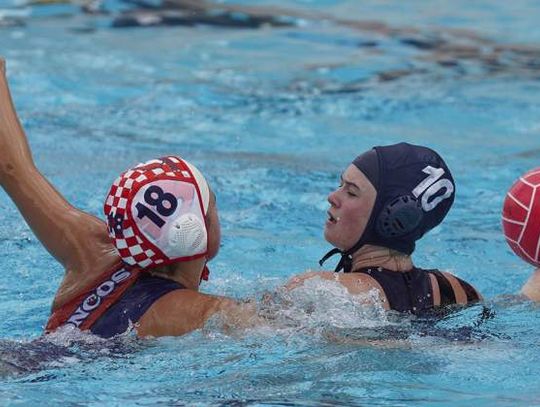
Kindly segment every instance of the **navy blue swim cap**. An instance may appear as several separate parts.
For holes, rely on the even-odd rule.
[[[403,143],[393,145],[376,147],[357,157],[352,163],[366,176],[376,189],[377,194],[373,209],[363,234],[354,246],[345,251],[334,249],[323,258],[320,263],[324,261],[333,254],[342,253],[342,259],[335,270],[343,269],[350,272],[351,255],[366,244],[370,244],[390,248],[409,255],[415,250],[415,242],[427,232],[442,222],[452,205],[455,195],[455,184],[449,168],[439,154],[429,148]]]

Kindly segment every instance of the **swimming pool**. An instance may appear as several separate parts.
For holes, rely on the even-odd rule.
[[[540,335],[538,306],[513,298],[532,270],[508,250],[500,229],[500,211],[505,190],[522,171],[540,165],[540,95],[540,9],[531,1],[432,2],[364,1],[260,1],[304,12],[331,13],[338,21],[292,18],[293,26],[240,29],[203,25],[112,28],[113,20],[128,6],[120,2],[103,3],[110,14],[83,15],[77,7],[63,4],[25,7],[1,0],[0,54],[6,57],[13,96],[30,139],[37,164],[71,202],[101,217],[102,201],[114,176],[130,165],[161,154],[178,153],[197,163],[217,191],[224,238],[220,255],[212,264],[211,280],[202,290],[239,297],[257,297],[280,286],[293,274],[314,267],[328,248],[321,235],[328,193],[336,184],[340,170],[358,153],[374,145],[405,141],[433,146],[445,157],[457,181],[457,200],[446,221],[419,244],[414,258],[417,265],[447,269],[475,284],[486,298],[487,311],[481,304],[451,315],[434,325],[388,317],[376,309],[364,309],[333,285],[320,283],[294,293],[295,305],[274,310],[273,326],[242,332],[222,332],[214,324],[184,337],[139,342],[130,336],[110,342],[64,332],[38,341],[62,272],[32,235],[5,194],[0,192],[0,249],[3,278],[0,282],[0,397],[4,404],[178,405],[539,405]],[[349,20],[373,20],[386,25],[357,27]]]

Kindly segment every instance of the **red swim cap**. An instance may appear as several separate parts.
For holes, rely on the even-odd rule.
[[[504,202],[502,214],[502,221],[504,233],[507,241],[514,252],[523,259],[534,266],[540,267],[540,166],[528,172],[519,178],[510,189],[507,194]]]
[[[131,266],[136,266],[144,269],[167,264],[199,258],[206,255],[208,240],[205,218],[209,202],[209,189],[205,179],[195,166],[178,157],[168,156],[146,162],[138,165],[120,175],[112,185],[104,205],[104,210],[109,228],[109,233],[117,250],[125,263]]]

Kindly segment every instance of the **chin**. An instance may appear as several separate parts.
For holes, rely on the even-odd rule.
[[[326,227],[324,230],[324,236],[325,240],[333,246],[338,247],[337,242],[333,239],[332,235],[328,230]]]
[[[342,251],[346,251],[354,245],[354,243],[350,244],[345,244],[342,240],[344,239],[339,239],[339,236],[332,236],[332,235],[325,227],[324,233],[324,237],[326,241],[336,248],[337,248]]]

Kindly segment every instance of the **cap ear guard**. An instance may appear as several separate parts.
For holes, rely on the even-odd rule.
[[[168,232],[168,245],[179,250],[179,256],[189,256],[195,253],[206,251],[207,233],[205,225],[198,217],[191,213],[182,215],[174,220]]]
[[[378,235],[384,238],[395,238],[404,236],[414,231],[422,222],[424,215],[420,202],[414,197],[409,195],[405,195],[395,198],[385,205],[379,214],[376,221],[375,228]]]

